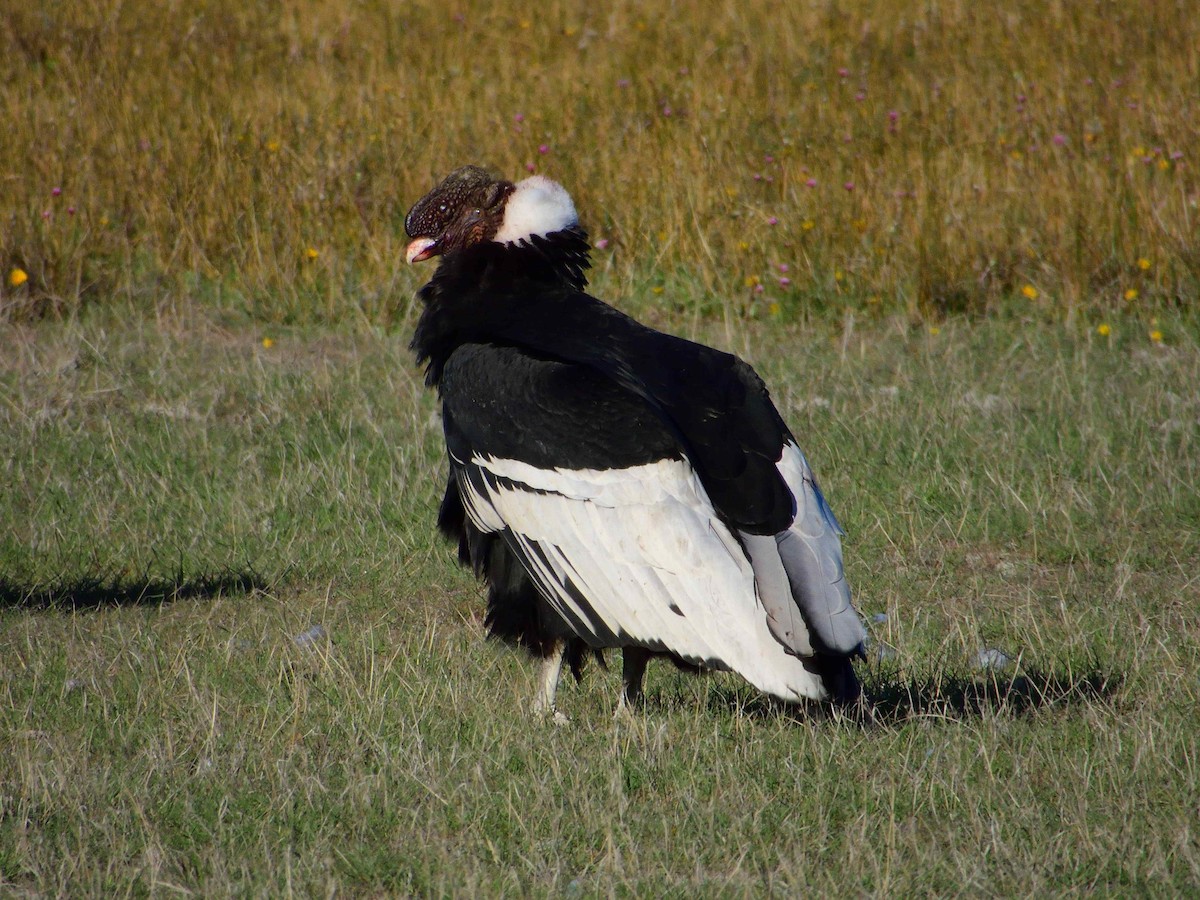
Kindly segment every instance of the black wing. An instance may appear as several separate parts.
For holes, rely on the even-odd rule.
[[[495,337],[548,356],[592,368],[641,399],[655,412],[675,437],[698,474],[719,514],[735,527],[753,534],[776,534],[789,528],[795,513],[794,498],[776,466],[791,435],[771,401],[765,385],[749,365],[731,354],[650,329],[584,293],[567,291],[552,293],[543,291],[521,302],[522,316],[507,318]]]

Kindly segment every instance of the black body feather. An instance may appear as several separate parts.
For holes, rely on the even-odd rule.
[[[576,624],[564,620],[537,591],[510,533],[480,531],[466,514],[457,480],[482,477],[478,469],[462,465],[477,455],[515,460],[544,469],[620,469],[671,459],[688,459],[721,520],[732,529],[752,535],[775,536],[792,526],[797,504],[777,465],[792,437],[754,369],[735,356],[648,328],[584,292],[589,247],[582,229],[570,229],[513,245],[485,241],[445,254],[432,280],[418,294],[424,306],[411,346],[426,369],[426,382],[440,391],[451,469],[438,520],[439,528],[458,544],[459,558],[489,584],[487,624],[491,634],[546,657],[559,639],[567,639],[568,659],[576,676],[589,651]],[[817,639],[818,657],[811,664],[835,699],[846,703],[858,697],[858,684],[845,653],[825,654]],[[622,635],[607,635],[598,646],[621,646]],[[696,668],[667,653],[684,668]]]
[[[691,462],[719,514],[732,526],[753,534],[771,535],[787,529],[795,513],[794,499],[775,466],[790,435],[759,376],[745,363],[731,354],[651,329],[580,290],[587,252],[582,232],[564,232],[525,246],[508,246],[486,242],[445,257],[433,279],[419,293],[425,305],[412,345],[420,361],[427,363],[427,383],[442,387],[443,374],[453,354],[465,346],[481,345],[516,348],[531,358],[570,364],[589,370],[639,399],[669,432]],[[456,404],[471,401],[464,395],[452,394]]]

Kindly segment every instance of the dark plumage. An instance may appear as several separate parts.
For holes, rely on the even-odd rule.
[[[488,623],[493,634],[523,645],[546,660],[537,706],[550,711],[564,654],[577,674],[588,648],[622,647],[625,659],[622,704],[637,697],[647,656],[662,652],[682,663],[733,669],[764,690],[786,699],[829,696],[846,703],[860,693],[850,662],[865,636],[842,575],[838,528],[802,455],[756,372],[735,356],[648,328],[584,292],[589,246],[565,190],[536,176],[514,185],[473,166],[457,170],[413,207],[406,220],[410,262],[441,255],[439,268],[419,295],[425,306],[411,344],[442,400],[450,472],[438,524],[459,546],[459,556],[489,584]]]

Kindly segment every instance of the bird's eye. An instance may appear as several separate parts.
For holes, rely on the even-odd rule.
[[[482,214],[482,210],[478,208],[474,208],[473,213],[474,215],[478,216]]]
[[[445,203],[443,203],[439,205],[439,211],[444,212],[446,211],[447,207]]]

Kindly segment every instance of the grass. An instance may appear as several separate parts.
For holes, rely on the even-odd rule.
[[[531,14],[527,6],[317,0],[294,10],[267,3],[140,4],[100,0],[84,4],[5,3],[0,30],[0,106],[7,136],[0,171],[0,266],[28,280],[0,285],[0,316],[16,319],[69,315],[87,305],[168,311],[200,304],[234,321],[394,323],[404,318],[415,281],[401,266],[404,210],[450,168],[468,162],[486,163],[515,178],[533,167],[566,183],[598,240],[600,283],[648,308],[656,286],[682,311],[790,318],[829,308],[936,321],[947,312],[987,313],[1018,304],[1047,320],[1129,314],[1144,328],[1165,308],[1191,305],[1200,288],[1197,240],[1200,25],[1185,4],[1060,4],[1023,0],[987,11],[969,3],[866,0],[847,5],[689,2],[595,6],[551,0]]]
[[[1094,332],[951,319],[936,336],[893,319],[854,327],[703,324],[689,333],[748,355],[770,381],[847,529],[847,566],[875,642],[864,675],[881,721],[868,729],[810,709],[778,709],[730,675],[690,678],[661,665],[649,672],[647,710],[631,722],[611,723],[617,674],[594,669],[560,698],[574,725],[561,730],[524,717],[535,674],[523,657],[483,641],[481,593],[431,528],[442,462],[439,427],[399,333],[276,328],[230,330],[208,315],[152,320],[94,316],[69,324],[6,325],[0,375],[0,451],[7,487],[0,499],[0,885],[13,894],[661,894],[862,893],[875,894],[1192,893],[1200,883],[1200,848],[1195,827],[1200,647],[1196,608],[1200,346],[1182,325],[1172,346],[1097,338]],[[975,666],[980,649],[999,648],[1014,661],[999,670]]]
[[[0,894],[27,895],[925,895],[1191,895],[1200,891],[1199,760],[1200,366],[1197,139],[1200,26],[1185,4],[926,3],[766,4],[494,5],[362,2],[0,3],[0,472]],[[535,675],[524,658],[483,640],[481,591],[432,529],[444,454],[435,408],[406,349],[420,272],[401,266],[404,212],[440,175],[468,161],[562,180],[596,240],[595,292],[656,324],[743,354],[765,375],[847,529],[847,569],[873,638],[863,674],[879,720],[866,727],[813,708],[780,709],[728,674],[694,678],[652,667],[645,713],[613,724],[617,674],[596,669],[560,697],[574,725],[558,729],[525,717]]]

